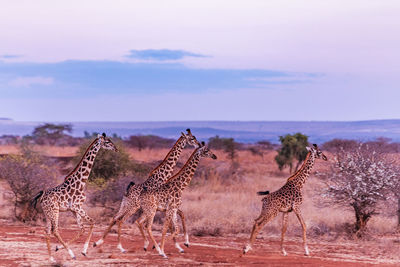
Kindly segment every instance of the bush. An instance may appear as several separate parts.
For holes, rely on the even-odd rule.
[[[52,164],[36,153],[27,147],[22,147],[22,155],[9,155],[0,160],[0,178],[7,181],[15,197],[14,202],[14,215],[19,220],[24,220],[24,215],[19,212],[22,208],[24,211],[30,201],[40,190],[43,190],[56,183],[55,179],[58,174],[57,170]]]
[[[175,140],[173,139],[162,138],[162,137],[151,135],[133,135],[135,136],[130,136],[126,142],[129,146],[136,148],[140,151],[145,148],[170,148],[175,142]]]
[[[219,149],[224,150],[227,154],[228,152],[228,157],[233,161],[236,157],[236,150],[238,149],[239,145],[239,144],[235,142],[233,138],[220,138],[217,134],[217,136],[209,138],[208,147],[211,149]]]

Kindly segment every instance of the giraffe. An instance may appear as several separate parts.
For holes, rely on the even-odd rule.
[[[82,255],[86,256],[89,242],[92,234],[94,223],[93,219],[88,216],[82,206],[86,198],[84,191],[95,159],[98,152],[101,148],[108,150],[118,151],[116,147],[110,139],[103,132],[103,135],[98,135],[96,139],[90,144],[77,166],[66,176],[63,183],[55,187],[38,193],[32,201],[32,205],[34,208],[39,201],[43,211],[47,222],[46,235],[46,242],[50,261],[55,261],[51,254],[50,241],[50,236],[52,233],[68,252],[72,259],[76,259],[73,251],[69,248],[69,244],[75,241],[84,233],[85,229],[82,220],[85,220],[90,226],[89,232],[82,251]],[[71,211],[76,217],[77,223],[80,229],[77,235],[68,242],[64,241],[59,234],[58,225],[59,212],[64,212]],[[56,246],[56,251],[59,249]]]
[[[190,129],[186,129],[187,133],[186,134],[182,132],[180,137],[168,153],[164,159],[149,175],[146,181],[141,184],[137,185],[132,181],[128,186],[125,194],[123,197],[119,210],[115,216],[113,217],[103,235],[98,241],[93,243],[94,247],[99,246],[104,243],[104,240],[114,225],[118,222],[118,248],[122,253],[126,252],[121,243],[121,232],[122,224],[140,208],[139,197],[143,189],[149,190],[161,186],[172,174],[172,172],[179,158],[184,147],[188,144],[194,147],[198,147],[201,145],[192,134]],[[189,239],[183,213],[180,209],[178,212],[181,218],[184,233],[186,241],[184,245],[189,246]],[[146,252],[149,242],[143,231],[143,227],[137,221],[137,224],[141,234],[144,239],[144,249]]]
[[[176,236],[179,232],[179,229],[177,225],[177,215],[182,203],[182,192],[190,182],[198,165],[201,157],[208,157],[213,159],[217,159],[216,155],[211,152],[206,145],[202,141],[202,146],[195,150],[182,168],[177,174],[170,178],[161,186],[152,190],[144,190],[140,196],[140,205],[143,212],[138,220],[140,224],[146,223],[146,229],[149,236],[158,252],[162,257],[167,258],[164,252],[164,246],[166,233],[169,227],[173,230],[172,235],[175,246],[180,252],[185,252],[179,245],[176,240]],[[156,242],[152,233],[152,226],[155,214],[157,210],[162,210],[166,212],[166,216],[163,227],[162,236],[160,247]]]
[[[316,144],[313,144],[313,147],[307,147],[308,153],[300,169],[295,174],[288,178],[286,184],[276,191],[270,194],[269,191],[262,192],[258,192],[259,195],[266,195],[262,200],[262,208],[260,216],[256,219],[251,234],[249,242],[243,249],[243,254],[247,253],[251,249],[257,235],[264,225],[278,215],[279,211],[283,213],[281,239],[281,252],[285,257],[287,254],[283,246],[284,238],[288,223],[288,213],[294,211],[302,227],[303,235],[303,243],[305,255],[309,255],[306,236],[306,226],[302,217],[300,209],[303,200],[302,193],[302,188],[308,177],[314,164],[316,158],[321,158],[326,161],[327,157],[320,151]]]

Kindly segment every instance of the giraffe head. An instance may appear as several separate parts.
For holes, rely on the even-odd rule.
[[[318,159],[322,158],[325,161],[327,161],[327,158],[318,147],[316,144],[313,144],[313,147],[306,147],[307,150],[312,153],[315,157],[316,158],[320,158]]]
[[[105,133],[101,134],[103,135],[98,134],[97,139],[100,146],[100,148],[102,148],[106,150],[112,150],[116,152],[118,151],[118,150],[114,143],[107,137]]]
[[[201,145],[197,140],[195,136],[193,135],[192,134],[190,129],[189,128],[185,130],[188,132],[186,134],[182,132],[181,133],[184,138],[185,138],[186,142],[186,144],[188,144],[196,148],[200,147]]]
[[[206,146],[204,142],[201,142],[200,147],[198,149],[198,153],[199,153],[201,157],[208,157],[214,159],[214,160],[218,158],[217,157],[208,147],[209,146]]]

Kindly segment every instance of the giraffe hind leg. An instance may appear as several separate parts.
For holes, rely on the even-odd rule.
[[[277,211],[275,211],[268,214],[262,214],[256,219],[254,224],[252,230],[249,241],[243,249],[243,254],[245,254],[250,250],[252,249],[252,246],[255,240],[257,235],[264,225],[277,216]]]

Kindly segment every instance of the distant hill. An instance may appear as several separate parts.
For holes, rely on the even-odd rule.
[[[90,132],[105,132],[110,135],[115,133],[123,137],[140,134],[145,135],[151,134],[170,138],[174,138],[178,137],[179,133],[187,128],[191,128],[196,137],[201,140],[205,140],[216,135],[223,137],[231,137],[240,142],[251,143],[263,140],[267,140],[277,144],[280,135],[299,132],[308,135],[311,142],[322,143],[330,140],[334,138],[340,138],[364,140],[371,140],[381,137],[389,138],[396,142],[400,142],[400,120],[373,120],[369,121],[335,122],[313,121],[206,121],[152,122],[73,122],[73,136],[83,136],[84,131]],[[22,122],[0,119],[0,135],[8,134],[15,135],[24,135],[31,134],[34,128],[45,122]]]

